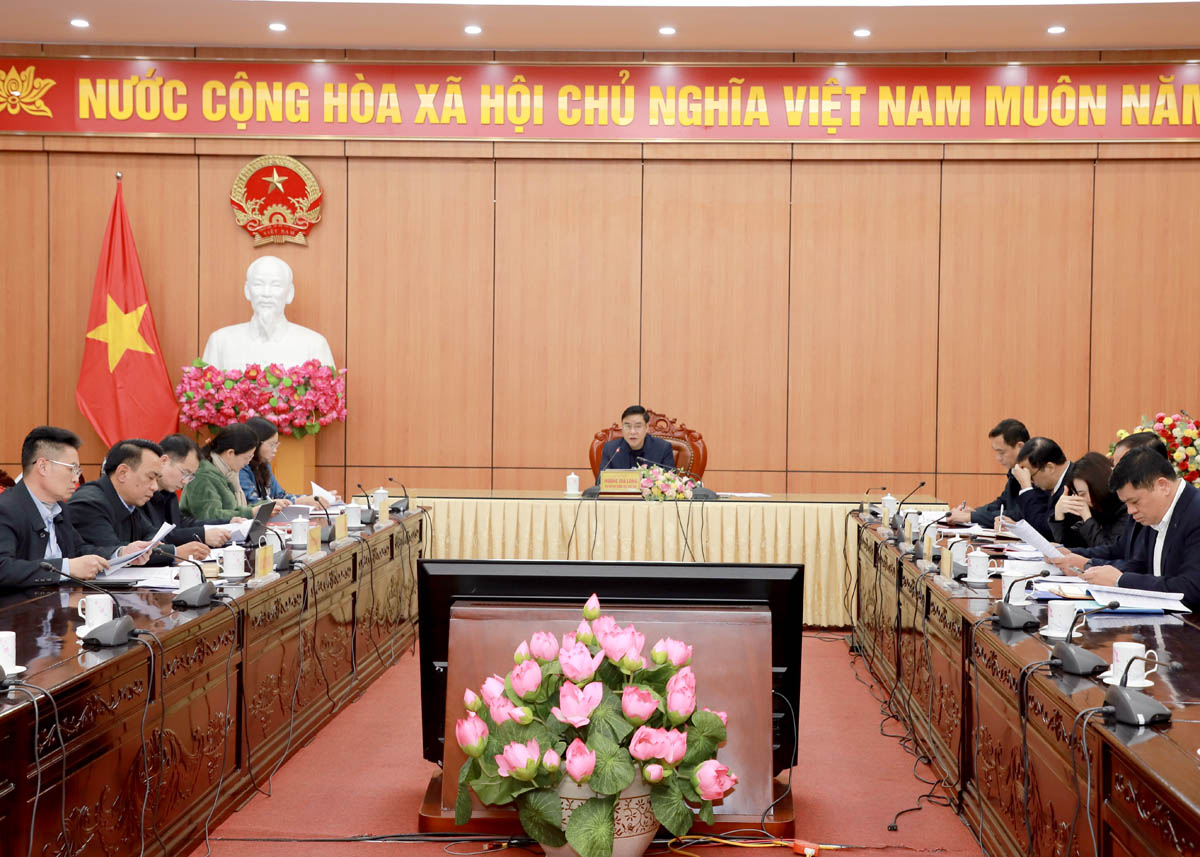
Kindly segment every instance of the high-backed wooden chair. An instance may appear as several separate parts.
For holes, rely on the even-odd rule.
[[[707,463],[707,448],[701,433],[665,415],[648,410],[648,433],[668,441],[672,445],[676,469],[702,479]],[[594,477],[598,478],[603,447],[608,441],[621,435],[620,427],[616,422],[609,427],[597,432],[594,436],[589,452],[589,459]]]

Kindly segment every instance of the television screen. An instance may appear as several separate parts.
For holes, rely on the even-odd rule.
[[[423,559],[418,561],[418,592],[423,751],[425,759],[441,765],[443,757],[448,642],[451,606],[459,600],[581,605],[595,591],[603,604],[644,607],[674,607],[765,606],[770,609],[772,632],[772,686],[798,713],[803,613],[803,565],[529,561],[511,560],[453,560]],[[789,768],[795,739],[788,705],[773,696],[773,756],[775,773]]]

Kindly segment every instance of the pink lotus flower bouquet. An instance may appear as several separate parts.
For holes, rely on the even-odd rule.
[[[456,739],[468,757],[460,771],[455,823],[463,824],[471,817],[470,789],[486,805],[516,804],[524,831],[542,845],[557,847],[569,843],[581,857],[609,857],[612,848],[615,798],[640,776],[651,786],[651,805],[657,821],[678,837],[688,833],[697,814],[707,823],[713,823],[712,806],[735,786],[738,778],[716,759],[717,749],[726,739],[726,713],[697,707],[696,677],[691,668],[692,646],[673,639],[661,639],[644,655],[645,638],[632,624],[622,628],[612,616],[602,615],[596,594],[586,603],[579,627],[558,641],[552,633],[538,631],[517,647],[511,672],[486,678],[480,691],[465,690],[466,717],[456,721]],[[564,777],[589,786],[597,795],[572,812],[564,831],[557,787]]]
[[[323,365],[315,359],[296,366],[284,367],[274,363],[264,366],[249,364],[242,370],[223,371],[200,360],[187,367],[174,393],[181,406],[181,423],[193,429],[207,427],[213,431],[235,422],[242,422],[254,416],[264,417],[278,426],[280,433],[301,437],[318,432],[333,421],[345,421],[345,370]]]

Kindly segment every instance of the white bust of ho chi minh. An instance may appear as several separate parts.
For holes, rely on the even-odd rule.
[[[247,269],[243,295],[252,304],[253,316],[249,322],[220,328],[209,336],[201,359],[223,370],[241,369],[252,363],[261,365],[276,363],[282,366],[294,366],[315,358],[325,365],[333,365],[334,361],[330,347],[325,337],[316,331],[288,321],[284,313],[285,308],[294,298],[293,272],[288,264],[278,257],[268,255],[257,258]]]

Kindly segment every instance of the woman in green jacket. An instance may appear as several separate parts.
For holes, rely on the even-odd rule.
[[[226,520],[236,517],[250,518],[255,514],[255,508],[249,504],[239,482],[238,473],[254,456],[258,443],[257,435],[245,424],[232,424],[220,430],[201,450],[201,461],[193,478],[183,489],[180,504],[185,514],[198,520]],[[276,511],[289,504],[287,500],[275,501]]]

